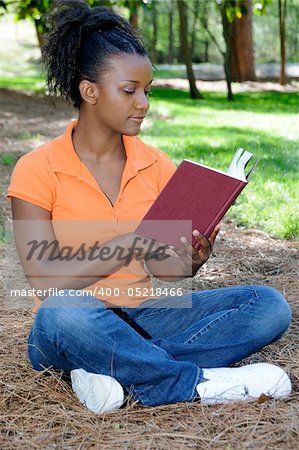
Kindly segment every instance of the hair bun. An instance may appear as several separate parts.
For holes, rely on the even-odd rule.
[[[74,25],[78,26],[79,36],[89,34],[93,32],[103,32],[112,30],[117,28],[127,33],[132,33],[132,27],[127,21],[120,16],[114,13],[109,7],[103,6],[99,6],[91,8],[82,0],[56,0],[54,3],[54,8],[51,15],[52,22],[56,24],[61,29],[65,27],[65,30],[73,29]]]
[[[91,11],[87,4],[82,0],[55,0],[52,11],[49,17],[50,21],[54,26],[62,28],[65,27],[68,29],[72,28],[74,24],[77,24],[78,26],[83,25],[89,16]]]
[[[115,14],[109,7],[103,6],[93,7],[89,12],[89,16],[86,19],[82,26],[82,32],[89,33],[97,31],[98,32],[102,32],[109,31],[116,28],[128,33],[132,33],[132,29],[129,23],[120,16]]]

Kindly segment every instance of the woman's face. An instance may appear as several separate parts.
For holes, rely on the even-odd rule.
[[[124,54],[111,57],[109,69],[103,75],[99,84],[96,85],[96,89],[97,101],[93,110],[96,115],[96,119],[101,122],[101,126],[106,127],[112,131],[131,136],[137,135],[140,131],[141,124],[149,108],[149,102],[148,98],[153,78],[152,66],[150,60],[146,57],[134,54]]]

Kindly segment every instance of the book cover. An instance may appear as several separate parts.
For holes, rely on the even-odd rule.
[[[178,247],[182,246],[179,239],[184,234],[196,249],[197,241],[192,235],[192,230],[196,228],[208,239],[214,228],[221,220],[229,208],[245,187],[258,161],[246,177],[245,169],[253,154],[238,148],[227,173],[184,159],[134,232],[139,235]]]

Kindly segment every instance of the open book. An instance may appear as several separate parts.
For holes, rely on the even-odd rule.
[[[196,249],[197,241],[192,235],[192,230],[197,229],[208,238],[216,226],[247,184],[259,161],[258,159],[248,170],[249,163],[253,162],[253,155],[249,152],[239,148],[233,158],[227,172],[220,171],[189,160],[183,160],[145,216],[134,232],[138,235],[178,247],[182,246],[179,240],[184,234]]]

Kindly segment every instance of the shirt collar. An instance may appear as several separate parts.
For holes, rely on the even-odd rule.
[[[79,157],[75,151],[72,140],[72,132],[77,123],[77,120],[72,120],[67,127],[64,134],[51,141],[49,150],[50,154],[50,161],[53,171],[75,176],[78,176],[80,172],[81,162]],[[138,171],[150,166],[156,162],[157,158],[148,145],[143,142],[136,136],[131,136],[123,135],[123,142],[125,147],[127,159],[137,175]]]

